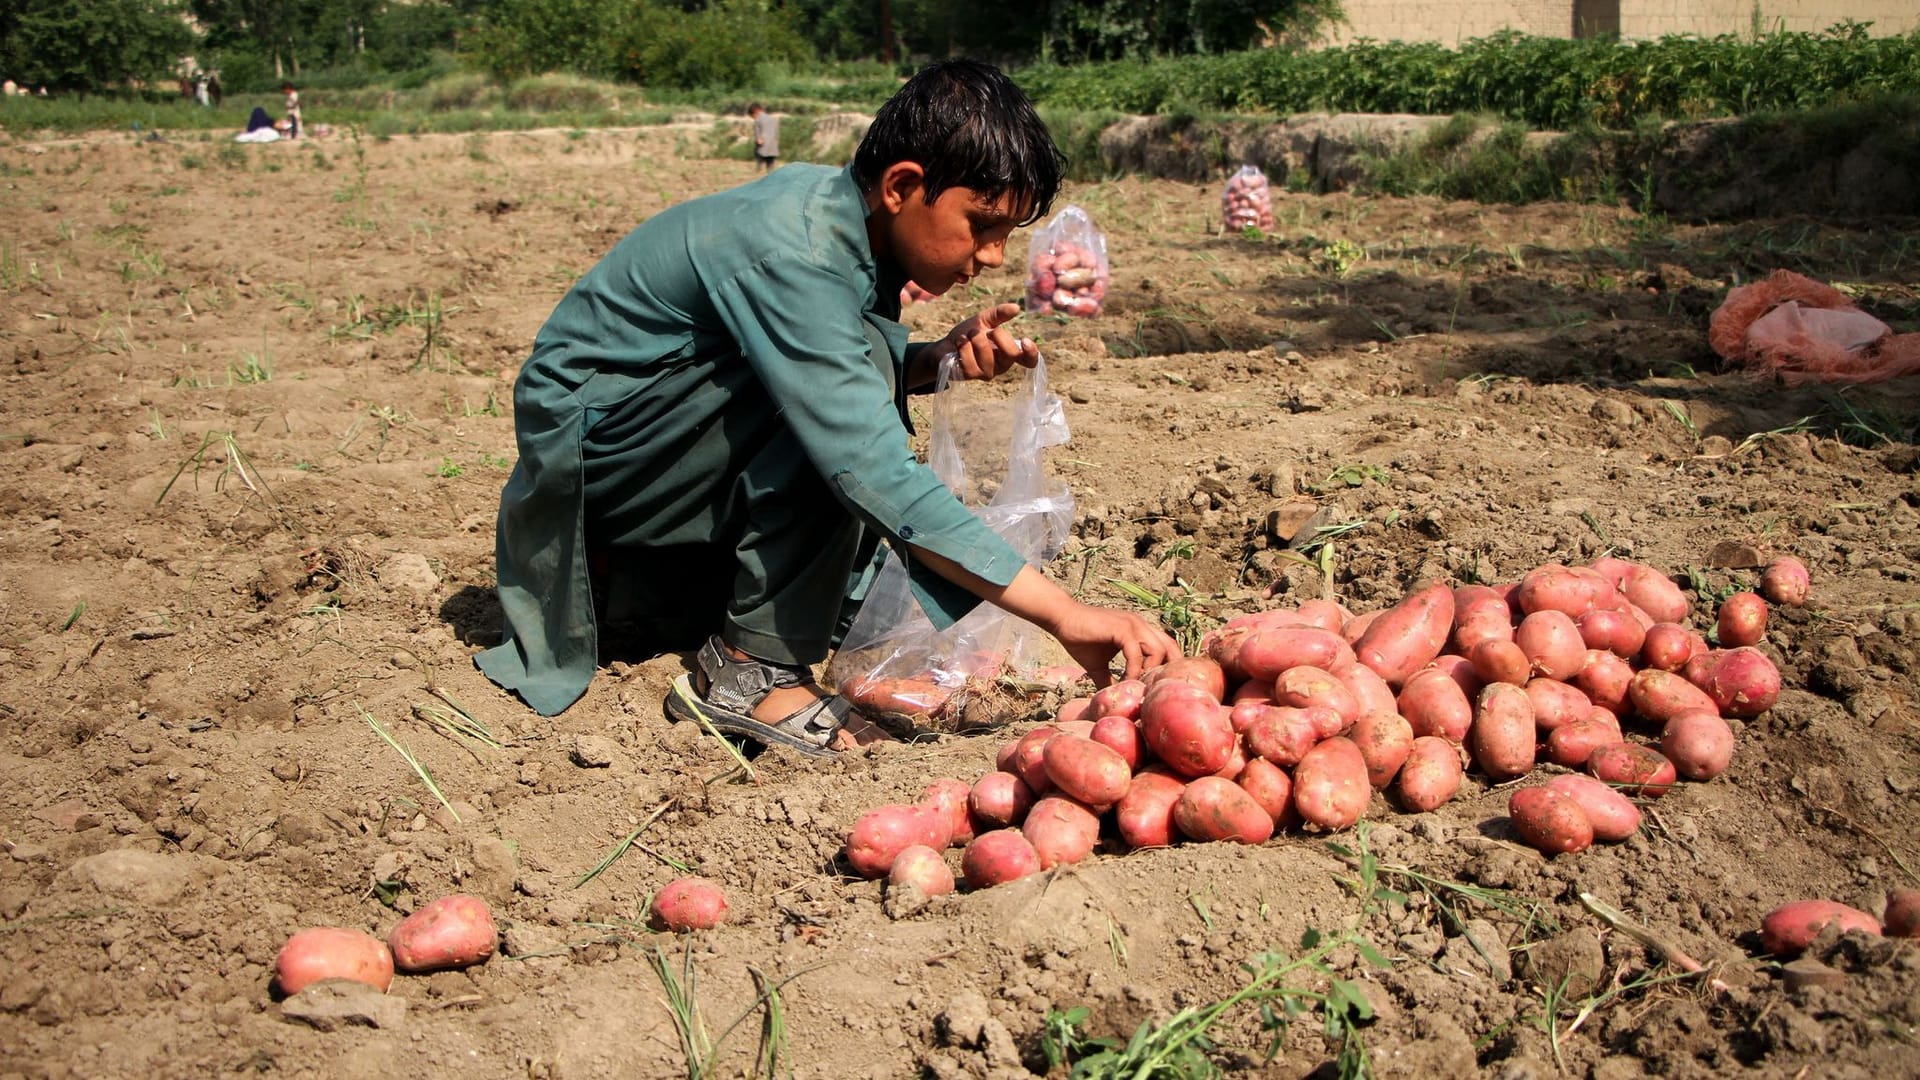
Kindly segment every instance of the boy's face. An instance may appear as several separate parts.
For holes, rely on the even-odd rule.
[[[914,282],[931,294],[939,295],[1004,262],[1004,245],[1021,217],[1022,208],[1011,192],[992,202],[970,188],[948,188],[929,204],[919,189],[901,201],[891,223],[889,251]]]

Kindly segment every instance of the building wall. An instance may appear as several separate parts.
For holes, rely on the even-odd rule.
[[[1617,33],[1627,38],[1650,38],[1670,34],[1747,34],[1755,27],[1756,0],[1343,0],[1348,22],[1332,31],[1327,44],[1345,44],[1356,39],[1432,41],[1451,46],[1507,28],[1530,34],[1567,37]],[[1758,25],[1766,30],[1821,31],[1845,17],[1871,24],[1875,35],[1900,34],[1920,29],[1920,0],[1760,0]]]

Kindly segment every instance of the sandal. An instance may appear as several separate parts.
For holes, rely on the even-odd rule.
[[[782,666],[758,660],[737,660],[728,655],[715,635],[698,650],[696,673],[677,677],[663,707],[671,720],[699,722],[721,733],[745,738],[768,745],[781,745],[812,757],[835,757],[841,752],[831,747],[835,736],[848,721],[854,706],[844,698],[836,695],[822,697],[772,724],[753,719],[751,712],[774,689],[812,685],[815,681],[808,669]]]

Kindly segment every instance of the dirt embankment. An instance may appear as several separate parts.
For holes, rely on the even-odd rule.
[[[1529,135],[1528,150],[1558,159],[1565,173],[1625,194],[1641,208],[1691,220],[1737,220],[1792,212],[1863,218],[1920,213],[1920,118],[1895,108],[1876,115],[1760,118],[1670,124],[1652,133],[1625,132],[1596,135]],[[1104,129],[1098,138],[1102,162],[1108,170],[1167,179],[1206,180],[1249,161],[1295,189],[1324,193],[1361,187],[1376,160],[1430,138],[1451,122],[1448,118],[1410,115],[1314,114],[1272,123],[1198,120],[1166,116],[1127,118]]]

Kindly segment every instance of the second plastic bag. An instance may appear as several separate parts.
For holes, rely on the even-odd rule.
[[[828,668],[829,681],[864,713],[898,734],[988,727],[1017,718],[1005,707],[980,707],[982,696],[991,697],[1005,675],[1029,675],[1054,660],[1052,637],[1033,625],[985,602],[946,630],[937,632],[914,600],[905,567],[895,552],[889,555]],[[942,364],[933,403],[928,459],[937,476],[1030,564],[1044,563],[1063,547],[1073,518],[1073,503],[1065,483],[1048,475],[1044,451],[1068,440],[1062,401],[1048,389],[1044,360],[1028,372],[1025,384],[1009,397],[995,398],[987,387],[949,381],[955,367],[951,357]]]
[[[1255,166],[1249,164],[1243,166],[1227,180],[1222,193],[1222,219],[1226,230],[1237,232],[1249,228],[1271,231],[1274,226],[1269,182],[1265,174]]]
[[[1029,247],[1026,310],[1042,314],[1056,313],[1084,317],[1100,314],[1111,274],[1105,238],[1086,211],[1076,205],[1068,205],[1034,236]]]

